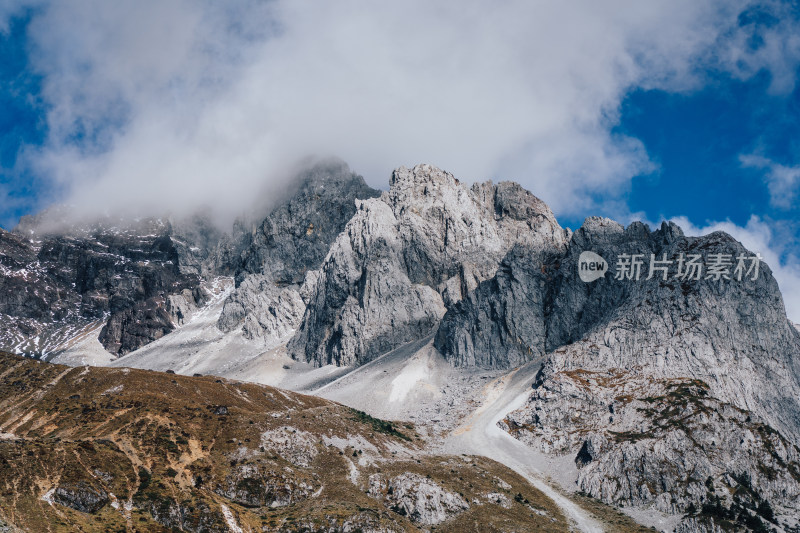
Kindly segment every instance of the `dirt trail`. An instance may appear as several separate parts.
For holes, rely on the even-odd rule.
[[[446,438],[444,445],[445,450],[450,453],[464,453],[486,456],[505,465],[526,478],[531,484],[555,502],[575,528],[583,532],[590,533],[599,533],[605,530],[592,515],[567,498],[544,480],[541,472],[534,466],[540,459],[535,452],[497,426],[497,422],[504,418],[508,413],[522,406],[527,398],[540,361],[534,361],[489,383],[483,390],[484,402],[479,408]]]
[[[524,403],[531,389],[531,384],[542,361],[535,360],[516,370],[495,377],[487,382],[485,373],[474,373],[469,389],[452,396],[443,393],[438,400],[436,393],[429,398],[418,393],[428,384],[435,383],[438,390],[451,383],[460,371],[445,363],[428,365],[417,383],[410,383],[402,401],[392,401],[393,387],[413,369],[416,358],[432,349],[430,337],[401,347],[309,392],[368,412],[374,416],[391,419],[404,419],[413,413],[416,420],[430,420],[438,425],[439,431],[445,427],[440,423],[453,414],[441,410],[442,401],[449,399],[466,407],[474,398],[476,409],[464,412],[461,424],[443,434],[435,430],[430,450],[437,453],[481,455],[498,461],[526,478],[529,482],[557,504],[576,530],[588,533],[604,532],[603,528],[595,518],[548,483],[536,465],[541,463],[542,457],[498,427],[497,422]],[[475,388],[482,385],[483,389],[476,394]],[[437,358],[429,354],[431,361]]]

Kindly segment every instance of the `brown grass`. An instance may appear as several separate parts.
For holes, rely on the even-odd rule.
[[[568,531],[566,522],[552,502],[508,468],[487,459],[475,457],[430,456],[420,452],[425,444],[411,427],[358,416],[350,409],[332,402],[259,385],[208,377],[191,377],[140,370],[84,367],[68,368],[0,353],[0,432],[14,434],[0,441],[0,518],[28,531],[168,531],[155,516],[179,507],[187,517],[182,527],[188,530],[227,531],[220,507],[226,505],[244,530],[297,531],[351,521],[415,531],[419,528],[366,493],[368,475],[380,471],[386,473],[418,472],[449,490],[461,493],[470,503],[470,509],[432,531]],[[309,483],[319,494],[282,507],[245,507],[225,498],[215,490],[241,464],[254,464],[283,476],[291,483]],[[93,515],[41,500],[54,487],[82,483],[115,495],[120,509],[106,505]],[[307,468],[292,463],[292,458],[262,447],[262,433],[286,426],[312,435],[316,454]],[[366,451],[325,445],[323,439],[356,437],[369,444],[370,465],[358,466],[358,484],[351,483],[349,459],[356,462]],[[485,500],[488,492],[506,493],[513,504],[507,509]],[[501,478],[512,487],[504,491],[494,479]],[[133,502],[133,509],[125,511],[125,501]]]

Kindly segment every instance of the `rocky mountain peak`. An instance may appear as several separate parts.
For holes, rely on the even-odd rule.
[[[623,225],[609,218],[597,216],[590,216],[585,219],[581,227],[575,231],[576,235],[580,233],[592,235],[619,234],[624,232],[625,228]]]
[[[355,199],[376,198],[380,192],[366,185],[362,176],[353,173],[345,163],[335,159],[320,162],[300,173],[288,190],[287,197],[274,208],[254,231],[249,245],[242,254],[241,261],[236,273],[237,286],[249,274],[263,274],[269,276],[279,285],[301,284],[307,271],[318,268],[328,251],[332,242],[355,212]]]
[[[519,244],[563,254],[568,237],[544,203],[520,187],[506,183],[495,185],[489,182],[471,187],[458,181],[450,174],[430,165],[418,165],[412,169],[400,168],[393,173],[390,190],[379,199],[360,202],[358,211],[335,241],[324,263],[298,333],[289,345],[295,357],[321,364],[332,362],[342,365],[360,364],[403,343],[435,330],[447,307],[460,301],[483,281],[493,277],[506,254]]]
[[[293,334],[303,316],[307,295],[316,279],[314,273],[321,265],[332,244],[361,206],[363,201],[378,197],[380,192],[370,187],[341,160],[332,159],[322,161],[302,172],[295,181],[287,197],[273,209],[252,233],[249,243],[244,250],[236,274],[237,289],[227,299],[217,324],[221,331],[230,332],[240,328],[245,338],[260,342],[266,347],[271,347],[287,340],[287,335]]]
[[[387,197],[388,202],[398,216],[407,209],[422,211],[437,207],[442,208],[447,205],[466,204],[470,199],[466,194],[468,190],[450,173],[428,164],[415,165],[411,170],[401,166],[393,172],[390,181],[390,187]]]
[[[581,227],[573,233],[570,244],[587,250],[595,244],[601,245],[613,242],[620,243],[625,241],[648,240],[666,245],[684,237],[682,229],[673,222],[664,221],[658,229],[652,232],[646,224],[639,221],[634,221],[626,227],[610,218],[594,216],[585,219]]]
[[[510,181],[503,181],[494,186],[491,181],[476,185],[472,189],[477,193],[487,197],[484,191],[493,195],[495,214],[497,219],[508,218],[521,221],[534,219],[538,217],[544,217],[556,226],[558,225],[554,215],[547,204],[517,183]]]

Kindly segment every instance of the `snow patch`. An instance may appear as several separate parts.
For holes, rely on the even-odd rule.
[[[244,533],[241,527],[237,523],[233,514],[230,510],[225,504],[221,504],[221,511],[230,531],[233,533]]]
[[[389,398],[389,402],[403,402],[408,394],[415,386],[415,385],[428,376],[428,370],[426,361],[416,355],[391,382],[392,389]]]
[[[349,469],[349,478],[352,484],[358,486],[358,478],[359,472],[353,461],[346,457],[344,458],[348,461]]]
[[[40,499],[50,504],[51,506],[54,505],[53,497],[54,491],[55,493],[55,488],[52,488],[46,492]]]

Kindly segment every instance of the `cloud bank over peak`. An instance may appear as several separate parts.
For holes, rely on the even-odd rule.
[[[614,132],[622,99],[635,88],[687,91],[703,85],[709,68],[745,78],[765,69],[773,71],[774,91],[791,90],[796,80],[785,71],[798,56],[791,26],[751,23],[753,8],[745,1],[572,2],[568,3],[508,1],[490,6],[480,2],[363,2],[249,1],[232,4],[204,1],[129,1],[13,2],[0,11],[0,32],[11,16],[29,11],[30,62],[41,77],[49,131],[44,145],[27,147],[17,164],[50,183],[54,200],[70,202],[83,210],[172,212],[210,204],[223,216],[236,216],[257,194],[267,199],[278,192],[296,161],[308,155],[339,155],[374,186],[385,187],[392,168],[424,162],[436,164],[467,180],[515,179],[548,202],[557,213],[575,214],[624,196],[632,177],[655,168],[640,141]],[[780,3],[757,12],[780,12]]]

